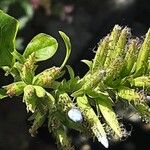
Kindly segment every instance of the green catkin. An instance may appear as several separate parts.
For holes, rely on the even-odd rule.
[[[149,29],[146,35],[146,37],[140,49],[137,60],[136,65],[136,69],[135,76],[139,76],[142,75],[146,73],[148,68],[148,59],[150,51],[150,29]]]
[[[135,39],[131,40],[131,41],[128,48],[127,52],[125,56],[124,65],[122,71],[122,76],[125,76],[130,75],[132,69],[136,61],[138,48],[137,45],[137,41],[138,40]]]
[[[23,91],[26,85],[24,82],[20,81],[19,82],[15,82],[6,86],[2,87],[5,89],[6,89],[6,94],[11,97],[14,96],[18,96],[23,93]]]
[[[107,83],[111,83],[111,81],[119,77],[120,72],[122,69],[124,62],[124,61],[122,57],[119,57],[115,59],[112,63],[108,69],[107,67],[106,73],[106,77],[105,75],[104,82]]]
[[[135,102],[132,102],[133,107],[134,107],[141,116],[149,121],[150,121],[150,109],[148,105],[147,106],[146,102],[144,102],[138,103],[134,101]]]
[[[107,123],[112,129],[119,138],[123,137],[122,136],[122,133],[119,123],[117,119],[117,116],[114,111],[112,107],[112,100],[111,102],[110,98],[104,99],[97,98],[97,100],[96,98],[97,104],[103,116]]]
[[[77,121],[77,123],[73,121],[68,118],[68,111],[74,107],[75,107],[75,103],[74,105],[70,98],[68,94],[66,93],[62,93],[61,95],[60,93],[58,100],[57,105],[56,105],[59,112],[65,116],[62,117],[66,118],[64,122],[63,123],[70,128],[72,128],[80,132],[84,132],[85,128],[83,128],[83,127],[80,122],[79,124]]]
[[[130,102],[133,101],[137,102],[137,103],[141,101],[143,101],[144,97],[144,95],[142,93],[138,92],[135,91],[135,89],[131,89],[127,87],[120,87],[119,86],[118,91],[117,93],[119,97],[126,100]]]
[[[37,114],[35,116],[33,124],[29,130],[29,131],[32,137],[33,135],[33,138],[36,134],[38,129],[42,126],[46,119],[46,113],[40,114],[42,113],[37,112]]]
[[[27,112],[31,111],[33,114],[35,112],[37,105],[37,98],[35,88],[31,85],[27,85],[24,89],[23,102],[27,103],[26,104],[27,110]]]
[[[62,125],[61,125],[57,128],[52,130],[53,133],[56,139],[57,143],[58,146],[57,146],[59,150],[75,150],[73,146],[71,144],[71,140],[67,135]]]
[[[60,121],[60,120],[56,114],[55,116],[55,112],[51,112],[53,111],[49,109],[48,124],[48,126],[49,132],[53,132],[52,133],[56,139],[57,143],[57,148],[60,150],[74,150],[74,149],[71,144],[71,140],[67,135],[63,125]]]
[[[101,83],[101,79],[102,81],[105,75],[105,71],[103,70],[99,70],[97,71],[93,74],[92,74],[87,78],[85,83],[82,87],[82,88],[84,91],[88,91],[88,89],[93,89],[97,87],[99,83],[100,81]]]
[[[68,94],[66,93],[62,93],[61,95],[60,93],[58,100],[57,105],[61,111],[65,112],[66,114],[73,106],[74,108],[74,105],[71,100]]]
[[[102,124],[101,123],[94,111],[90,105],[86,96],[85,95],[81,97],[77,97],[77,104],[80,109],[83,110],[83,114],[84,118],[89,125],[89,126],[93,133],[97,138],[99,142],[101,142],[107,149],[108,147],[108,142],[106,134]]]
[[[141,87],[150,87],[150,77],[148,76],[140,76],[142,77],[138,77],[131,80],[131,84],[132,86]]]
[[[83,84],[81,88],[82,89],[78,89],[80,90],[74,92],[72,95],[74,97],[80,96],[86,93],[87,94],[91,89],[95,89],[98,85],[103,79],[105,76],[105,70],[98,70],[94,73],[92,74],[88,74],[85,78],[84,76]]]
[[[34,86],[35,85],[41,86],[45,88],[50,88],[52,83],[60,72],[60,68],[58,67],[52,67],[52,68],[44,70],[44,71],[34,77],[33,82]]]
[[[112,59],[112,55],[114,51],[114,50],[119,38],[121,30],[121,27],[117,25],[115,25],[112,32],[111,33],[111,34],[109,38],[109,44],[107,56],[105,61],[104,66],[106,68],[110,65],[112,60],[114,59]]]
[[[31,84],[34,76],[35,64],[34,66],[35,62],[35,57],[34,53],[32,53],[23,65],[21,69],[21,72],[20,72],[22,80],[26,83],[29,84]]]
[[[112,60],[118,57],[124,57],[125,55],[126,50],[125,52],[125,50],[127,41],[130,34],[130,29],[126,27],[121,31],[121,33],[117,43],[114,51],[113,52],[112,57],[113,59]]]
[[[98,46],[98,50],[97,48],[96,54],[93,61],[92,70],[93,74],[96,70],[101,69],[102,69],[107,55],[109,40],[109,36],[107,36],[101,41],[100,42]]]

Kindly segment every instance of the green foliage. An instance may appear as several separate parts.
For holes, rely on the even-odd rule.
[[[18,28],[18,21],[12,17],[11,17],[4,13],[0,10],[0,54],[1,58],[5,58],[4,59],[0,59],[0,67],[5,66],[11,66],[13,62],[13,58],[11,53],[15,50],[15,43],[14,45],[15,41],[16,35]]]
[[[147,96],[150,92],[149,59],[149,49],[150,41],[149,30],[141,46],[137,39],[132,39],[130,29],[126,27],[123,30],[120,26],[116,25],[111,33],[101,40],[99,44],[94,58],[92,61],[86,60],[81,61],[87,64],[89,69],[83,78],[81,78],[75,75],[73,68],[66,64],[71,52],[71,45],[69,37],[63,32],[59,32],[65,44],[66,50],[66,55],[62,64],[59,68],[54,66],[45,70],[38,74],[34,73],[38,67],[37,62],[49,59],[56,53],[58,46],[56,39],[43,33],[39,34],[33,38],[26,48],[23,55],[22,55],[15,50],[14,42],[17,30],[17,21],[13,18],[0,11],[0,25],[1,29],[0,42],[0,65],[7,75],[10,74],[14,77],[14,82],[1,88],[0,91],[0,99],[10,96],[18,96],[23,94],[23,101],[26,105],[27,111],[33,113],[29,120],[33,122],[30,132],[32,136],[35,136],[39,128],[47,121],[49,130],[55,137],[58,145],[58,149],[65,150],[75,150],[72,146],[71,141],[66,132],[65,127],[76,130],[90,137],[96,137],[107,149],[109,145],[108,141],[109,135],[113,138],[123,139],[122,137],[127,136],[126,131],[120,124],[121,120],[118,120],[118,115],[115,110],[116,103],[120,100],[120,102],[126,101],[130,105],[131,105],[134,111],[138,112],[140,116],[150,122],[150,109],[147,102]],[[65,70],[65,64],[70,78],[67,80],[63,78]]]
[[[41,33],[39,34],[33,38],[29,44],[27,46],[24,52],[23,56],[26,58],[30,57],[28,56],[30,55],[34,52],[36,60],[37,61],[41,61],[46,60],[52,57],[55,53],[58,47],[58,43],[57,43],[56,39],[55,39],[52,37],[43,33]]]

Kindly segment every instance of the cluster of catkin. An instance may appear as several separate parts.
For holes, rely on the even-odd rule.
[[[23,93],[23,100],[27,107],[27,111],[34,113],[28,120],[33,120],[33,124],[29,132],[33,135],[37,132],[38,128],[42,126],[44,122],[48,120],[48,129],[55,137],[58,144],[58,149],[67,150],[72,150],[74,149],[71,143],[71,140],[66,131],[66,127],[73,129],[90,136],[96,137],[107,149],[109,145],[108,138],[108,132],[104,126],[108,126],[113,132],[119,139],[126,135],[118,120],[118,116],[114,110],[115,104],[119,99],[121,102],[126,101],[143,117],[149,120],[150,116],[150,109],[147,103],[147,96],[150,92],[150,74],[149,76],[150,66],[149,58],[150,52],[150,31],[148,31],[143,42],[137,38],[132,38],[130,29],[126,27],[122,29],[120,26],[116,25],[110,34],[105,37],[99,42],[95,56],[92,61],[84,60],[84,61],[90,68],[83,78],[75,77],[71,67],[67,66],[70,75],[70,79],[68,80],[63,79],[63,68],[59,67],[53,67],[35,75],[36,65],[35,56],[33,52],[23,64],[16,63],[13,71],[13,75],[15,79],[15,82],[4,87],[8,96],[17,96]]]

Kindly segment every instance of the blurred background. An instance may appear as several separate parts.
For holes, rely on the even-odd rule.
[[[100,39],[108,34],[116,23],[117,24],[130,27],[133,35],[141,37],[145,34],[150,26],[150,0],[78,0],[0,0],[0,9],[17,18],[20,22],[20,26],[17,38],[17,50],[22,53],[28,42],[37,34],[41,32],[49,34],[57,39],[59,43],[59,49],[53,58],[40,64],[40,71],[52,66],[59,66],[63,61],[65,54],[65,50],[58,32],[60,30],[64,31],[70,37],[72,44],[72,52],[68,63],[75,69],[76,75],[83,76],[87,69],[85,65],[79,61],[83,59],[92,59],[94,55],[93,51],[96,50],[96,46]],[[27,120],[29,116],[26,112],[25,106],[22,102],[21,97],[12,99],[8,98],[1,101],[0,106],[0,150],[56,150],[55,141],[48,132],[46,125],[40,129],[36,137],[32,138],[28,131],[31,124]],[[129,111],[120,110],[120,105],[119,104],[117,110],[129,133],[129,137],[120,142],[111,141],[109,150],[133,150],[150,149],[149,145],[150,139],[150,124],[140,123],[135,114],[133,114]],[[90,139],[88,140],[72,131],[70,133],[77,148],[77,150],[104,150],[103,146],[99,143]],[[0,77],[1,81],[0,86],[8,84],[14,80],[9,76],[5,77],[4,72],[0,69]]]

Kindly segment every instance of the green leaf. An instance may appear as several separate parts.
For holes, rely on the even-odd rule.
[[[97,103],[98,106],[104,118],[108,124],[114,131],[119,138],[123,137],[122,136],[122,133],[121,128],[118,121],[117,116],[112,107],[112,102],[110,98],[108,97],[105,99],[101,99],[101,97],[100,97],[96,99]]]
[[[81,60],[81,62],[85,63],[89,68],[90,70],[92,67],[92,61],[86,60]]]
[[[66,55],[64,61],[61,66],[62,69],[65,65],[70,55],[71,51],[71,45],[69,37],[63,32],[61,31],[59,31],[59,33],[61,36],[65,44],[66,48]]]
[[[13,55],[12,57],[11,52],[13,52],[15,48],[15,43],[14,45],[15,41],[16,35],[18,28],[18,21],[12,17],[4,13],[0,10],[0,58],[1,56],[0,63],[0,67],[5,66],[11,66],[11,65],[13,61]]]
[[[90,128],[95,136],[97,137],[98,141],[102,143],[107,149],[108,147],[108,141],[107,136],[103,127],[103,126],[100,121],[98,117],[95,113],[91,106],[90,105],[86,96],[85,95],[83,96],[77,97],[77,101],[78,107],[79,107],[82,112],[83,110],[83,115],[87,123],[89,124]]]
[[[71,79],[74,78],[75,74],[74,75],[74,71],[71,66],[67,65],[66,66],[67,68]]]
[[[39,34],[33,38],[29,44],[27,46],[23,55],[23,56],[27,58],[28,57],[33,53],[35,53],[36,61],[43,61],[48,59],[52,57],[56,52],[58,47],[58,43],[57,43],[56,39],[53,38],[53,37],[43,33],[41,33]]]
[[[12,52],[12,54],[14,58],[15,59],[19,61],[19,62],[23,64],[24,62],[25,64],[25,59],[20,53],[15,50]]]

